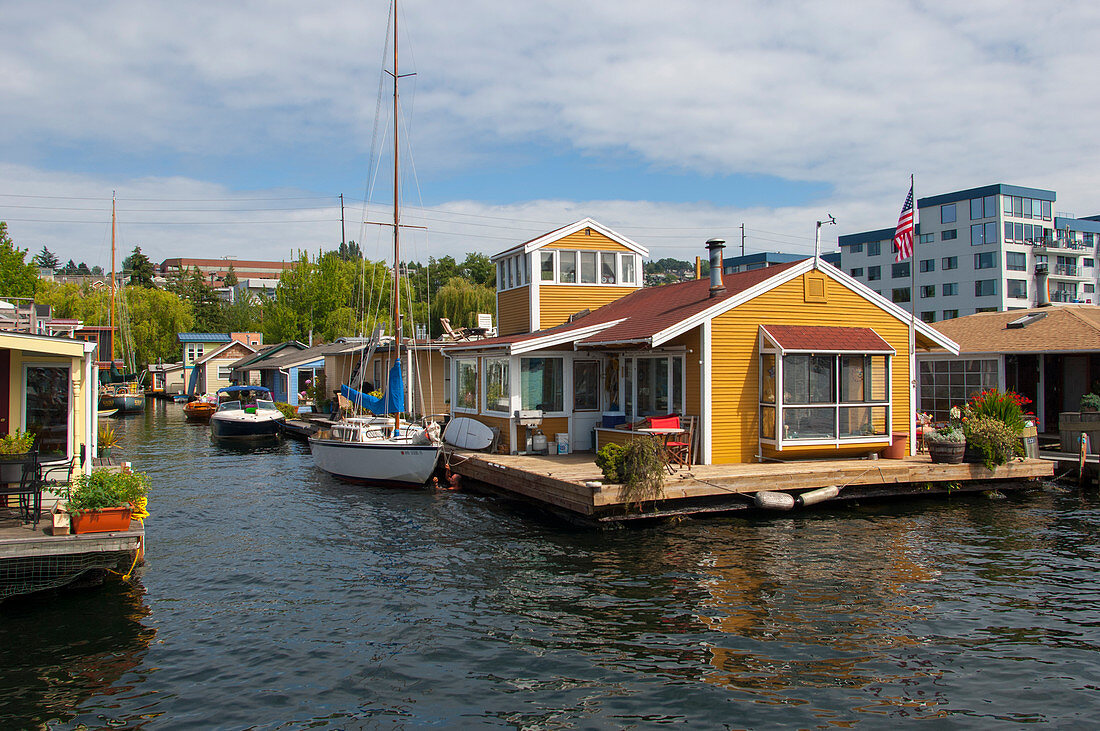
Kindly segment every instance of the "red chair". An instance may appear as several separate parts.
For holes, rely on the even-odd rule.
[[[684,433],[664,435],[664,445],[666,456],[666,460],[670,467],[676,465],[687,467],[691,467],[691,427],[688,428],[686,441],[679,441],[684,438]],[[670,415],[665,417],[650,417],[649,428],[658,429],[670,429],[681,430],[682,428],[680,416]],[[693,424],[693,418],[688,416],[689,422]]]

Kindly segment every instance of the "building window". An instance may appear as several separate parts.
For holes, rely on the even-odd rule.
[[[953,256],[949,257],[945,257],[941,259],[941,264],[942,270],[950,270],[957,269],[958,265],[958,260],[957,256]]]
[[[920,288],[920,294],[921,298],[934,298],[936,295],[936,285],[922,285]]]
[[[592,284],[597,282],[597,252],[593,251],[579,251],[580,261],[580,282],[584,284]]]
[[[1026,271],[1026,253],[1018,252],[1006,252],[1006,269],[1013,271]]]
[[[957,238],[957,229],[949,229],[941,231],[941,240],[953,240]]]
[[[558,251],[559,265],[559,274],[558,279],[559,283],[576,283],[577,267],[575,251]]]
[[[218,366],[218,370],[217,375],[219,380],[226,380],[230,379],[233,370],[231,365],[226,366]]]
[[[594,411],[599,409],[600,365],[598,361],[579,361],[574,361],[573,385],[574,397],[573,407],[575,411]]]
[[[486,412],[510,413],[510,395],[509,358],[485,358],[483,362],[484,368],[484,391],[486,395],[484,408]]]
[[[70,366],[25,365],[24,370],[25,395],[23,404],[26,430],[35,434],[40,459],[64,459],[69,457],[68,448],[70,437]]]
[[[921,311],[920,316],[921,320],[926,323],[935,323],[935,311]]]
[[[1010,298],[1019,299],[1027,299],[1027,280],[1008,279],[1006,283],[1007,296]]]
[[[554,251],[540,251],[540,276],[542,282],[554,282]]]
[[[995,196],[984,196],[986,197],[970,199],[971,216],[971,220],[980,220],[984,218],[991,218],[996,216],[996,212]]]
[[[877,266],[869,266],[867,269],[867,277],[868,281],[876,281],[881,279],[881,267],[876,265]]]
[[[1083,293],[1095,293],[1095,285],[1091,284],[1083,284]]]
[[[944,283],[942,286],[942,296],[953,296],[958,295],[958,282],[954,283]]]
[[[1094,258],[1083,258],[1082,263],[1083,267],[1091,268],[1095,266]]]
[[[933,272],[935,271],[935,259],[930,259],[928,260],[921,260],[920,265],[920,272],[924,273]]]
[[[471,411],[477,411],[477,386],[478,380],[476,359],[455,359],[455,393],[454,404],[455,408]]]
[[[860,244],[855,244],[851,245],[851,253],[863,253],[863,244],[859,243]]]
[[[919,234],[919,243],[933,243],[935,240],[935,233],[929,233],[925,234]]]
[[[907,287],[903,288],[894,288],[892,291],[892,301],[895,303],[906,303],[910,302],[910,288]]]
[[[940,208],[941,218],[941,223],[944,224],[956,222],[956,206],[955,202],[950,204],[945,204]]]
[[[673,413],[683,413],[683,356],[673,356],[671,357],[649,357],[633,359],[633,365],[627,368],[632,371],[631,381],[635,392],[631,398],[632,410],[635,417]],[[629,417],[633,413],[628,410]]]
[[[952,309],[948,310],[942,310],[942,320],[954,319],[958,317],[958,309]]]
[[[994,268],[996,265],[996,261],[994,258],[994,252],[984,252],[974,254],[974,269],[981,269]]]
[[[922,361],[919,366],[919,402],[921,411],[933,413],[933,421],[947,421],[951,407],[962,405],[973,395],[998,386],[998,361],[994,359],[982,360],[948,360]],[[945,311],[943,320],[957,318],[957,311]],[[955,313],[952,317],[948,317],[949,312]]]
[[[973,224],[971,227],[971,246],[985,244],[984,237],[984,224]]]
[[[633,254],[623,254],[620,256],[621,272],[621,279],[623,284],[631,285],[636,283],[635,274],[635,258]]]
[[[616,284],[617,280],[616,273],[616,254],[612,252],[601,252],[599,256],[600,258],[600,284]]]
[[[863,277],[864,271],[862,267],[858,268],[852,268],[850,271],[850,275],[853,277]]]
[[[784,443],[879,441],[889,433],[890,360],[888,355],[793,354],[781,356],[782,390],[777,390],[776,361],[781,358],[775,353],[765,352],[760,355],[760,436],[782,447]],[[781,412],[782,430],[776,433],[777,412]]]
[[[870,242],[867,246],[867,256],[879,256],[881,253],[881,242]]]
[[[521,358],[521,409],[536,409],[546,412],[564,412],[564,402],[563,359],[558,357],[555,358]]]
[[[975,295],[976,297],[996,295],[996,286],[997,280],[993,279],[987,280],[979,280],[975,281]]]
[[[892,266],[892,278],[906,278],[910,276],[910,263],[906,260],[905,262],[895,263]]]

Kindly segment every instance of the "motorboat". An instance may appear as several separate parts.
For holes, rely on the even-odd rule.
[[[220,440],[260,440],[277,438],[280,433],[280,425],[285,418],[275,405],[267,388],[255,386],[231,386],[217,390],[219,401],[215,411],[209,418],[212,438]]]

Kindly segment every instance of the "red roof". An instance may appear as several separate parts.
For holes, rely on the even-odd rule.
[[[506,346],[621,321],[576,341],[581,345],[592,345],[642,341],[781,273],[801,262],[791,262],[764,268],[724,276],[725,291],[714,297],[710,297],[710,282],[709,278],[636,290],[571,322],[541,331],[456,343],[449,348],[489,348]]]
[[[763,329],[784,351],[817,351],[874,353],[879,352],[894,352],[893,348],[871,328],[857,327],[778,325],[764,325]]]

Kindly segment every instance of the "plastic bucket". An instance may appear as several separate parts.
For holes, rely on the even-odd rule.
[[[889,459],[903,459],[907,454],[907,447],[908,433],[895,433],[892,434],[892,441],[891,445],[885,448],[882,453],[883,457]]]
[[[569,434],[567,433],[556,433],[557,454],[570,454]]]

